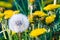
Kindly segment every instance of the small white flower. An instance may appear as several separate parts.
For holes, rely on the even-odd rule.
[[[29,23],[28,19],[25,15],[21,14],[16,14],[12,16],[9,20],[9,29],[15,32],[23,32],[24,31],[29,27]]]

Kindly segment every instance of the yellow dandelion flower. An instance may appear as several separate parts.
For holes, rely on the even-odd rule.
[[[17,10],[13,12],[15,13],[16,14],[17,14],[21,11]]]
[[[0,13],[0,18],[1,18],[5,15],[3,13]]]
[[[31,16],[32,15],[28,15],[28,18],[29,22],[33,22],[33,15]]]
[[[9,14],[11,15],[5,15],[4,18],[6,19],[10,19],[8,18],[12,17],[13,14]]]
[[[47,31],[45,28],[37,28],[39,29],[32,30],[29,35],[32,37],[36,37],[43,34]]]
[[[60,5],[49,4],[49,6],[48,4],[45,8],[44,6],[44,10],[53,10],[59,7],[60,7]]]
[[[10,18],[14,13],[13,12],[15,11],[11,10],[6,10],[4,13],[5,16],[3,17],[6,19]]]
[[[7,10],[4,12],[5,17],[4,15],[5,20],[6,19],[9,19],[11,17],[15,14],[19,13],[19,11]]]
[[[4,14],[9,14],[13,13],[13,10],[6,10],[5,9]]]
[[[45,19],[46,24],[50,24],[51,23],[55,20],[56,16],[57,15],[53,15],[46,17],[46,21]]]
[[[44,17],[42,16],[46,16],[48,15],[41,11],[36,11],[32,14],[35,16]]]
[[[32,3],[36,0],[29,0],[30,3]]]

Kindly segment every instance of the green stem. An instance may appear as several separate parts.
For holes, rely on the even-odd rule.
[[[56,1],[58,0],[54,0],[54,5],[56,5]]]
[[[34,30],[34,24],[30,24],[32,25],[32,30]]]
[[[33,8],[31,4],[29,7],[30,7],[30,13],[32,17],[32,12]]]
[[[27,34],[25,30],[25,40],[27,40]]]
[[[9,39],[10,40],[12,40],[10,33],[10,32],[9,28],[7,31]]]
[[[2,33],[7,30],[2,30],[4,31],[0,31],[0,33]]]
[[[22,36],[20,32],[17,33],[18,37],[18,40],[22,40],[21,36]]]
[[[40,40],[37,36],[36,39],[36,40]]]
[[[32,25],[32,30],[34,30],[34,24],[30,24]],[[32,40],[34,40],[33,37]]]
[[[28,13],[32,15],[32,13],[33,7],[31,6],[33,6],[30,2],[29,0],[28,1],[28,8],[29,12]]]
[[[44,5],[44,4],[43,0],[41,0],[41,11],[43,11]]]
[[[46,38],[46,34],[43,36],[45,36],[45,40],[48,40]]]
[[[52,40],[52,31],[50,31],[50,40]]]
[[[41,6],[42,4],[41,8],[41,11],[43,11],[43,0],[41,0]]]
[[[2,31],[4,31],[3,34],[5,39],[7,39],[4,29],[4,24],[2,24]]]
[[[38,28],[40,28],[40,23],[38,23]]]
[[[5,22],[5,28],[8,34],[9,40],[12,40],[12,38],[10,34],[10,30],[8,28],[8,24],[6,23],[8,23],[6,19]]]
[[[29,1],[29,0],[28,1],[28,8],[30,12],[30,13],[32,17],[33,6]]]

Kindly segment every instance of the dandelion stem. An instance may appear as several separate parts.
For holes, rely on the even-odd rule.
[[[28,10],[29,10],[28,14],[30,14],[30,10],[29,7],[30,3],[29,0],[27,0],[28,2]]]
[[[2,31],[4,31],[3,34],[5,39],[7,39],[4,29],[5,31],[6,29],[4,22],[5,22],[3,19],[2,24]]]
[[[5,30],[6,30],[8,34],[9,40],[12,40],[12,38],[10,34],[10,30],[8,28],[7,22],[8,23],[6,19],[5,21]]]
[[[59,36],[59,40],[60,40],[60,34]]]
[[[32,30],[34,30],[34,24],[30,24],[32,25]]]
[[[34,30],[34,24],[30,24],[32,25],[32,30]],[[33,40],[33,38],[31,39]]]
[[[56,1],[58,0],[54,0],[54,5],[56,5]]]
[[[5,39],[7,39],[4,29],[4,24],[2,24],[2,31],[4,31],[3,34]]]
[[[27,34],[25,30],[25,40],[27,40]]]
[[[28,1],[28,10],[31,12],[29,12],[32,18],[32,16],[33,6],[29,1],[29,0]],[[32,30],[34,30],[34,26],[35,25],[31,24],[32,26]],[[28,39],[31,40],[30,36]],[[33,40],[33,38],[31,39]]]
[[[43,5],[43,0],[41,0],[41,11],[43,11],[44,3]]]
[[[33,7],[34,6],[30,5],[30,13],[32,17],[32,13]]]
[[[43,36],[45,36],[45,40],[48,40],[46,38],[46,34]]]
[[[28,9],[30,9],[30,13],[32,16],[33,6],[29,1],[29,0],[28,1]]]
[[[7,30],[4,30],[0,32],[1,33],[5,32]]]
[[[10,33],[10,30],[7,30],[8,35],[9,39],[10,40],[12,40]]]
[[[28,9],[30,12],[28,13],[32,14],[33,6],[30,2],[29,0],[28,1]]]
[[[40,25],[38,22],[38,29]]]
[[[37,36],[36,39],[36,40],[40,40]]]
[[[21,38],[21,33],[19,31],[18,36],[19,40],[23,40]]]
[[[34,24],[30,24],[32,25],[32,30],[34,30]],[[33,37],[32,40],[34,40]]]

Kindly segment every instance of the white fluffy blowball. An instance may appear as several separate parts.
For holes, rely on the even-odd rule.
[[[29,22],[27,16],[26,16],[22,14],[16,14],[12,16],[9,20],[9,29],[17,33],[20,32],[22,32],[26,30],[26,28],[27,30],[29,26]]]

